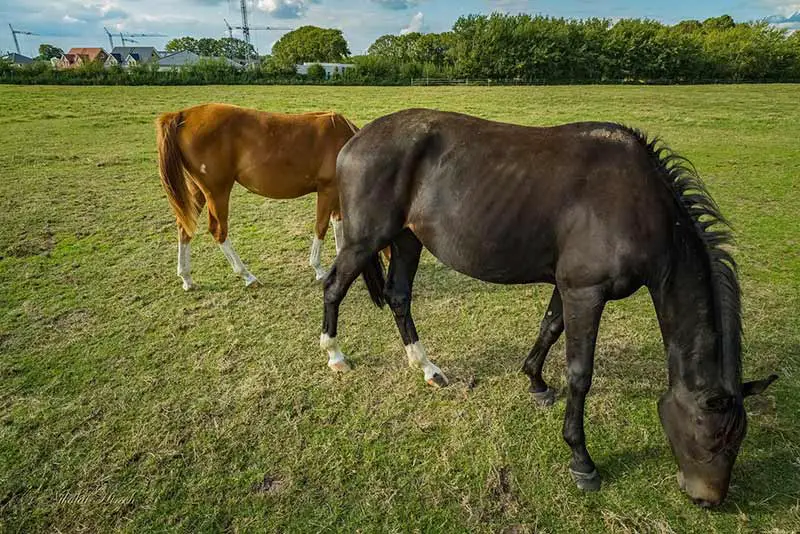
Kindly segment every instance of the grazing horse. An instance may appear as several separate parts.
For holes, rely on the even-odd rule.
[[[652,295],[668,358],[669,388],[659,400],[658,412],[679,468],[679,485],[701,506],[715,506],[726,497],[733,465],[747,428],[743,397],[762,392],[777,376],[750,383],[741,383],[740,296],[734,261],[723,246],[731,239],[725,221],[692,167],[683,159],[637,131],[611,123],[580,123],[547,128],[535,128],[492,122],[460,114],[417,109],[398,112],[373,121],[348,143],[338,157],[337,172],[342,206],[344,243],[324,284],[324,321],[320,344],[335,371],[349,369],[336,338],[339,306],[352,282],[361,274],[376,305],[388,302],[400,332],[410,364],[420,365],[429,384],[447,385],[447,378],[428,358],[418,336],[410,310],[412,286],[423,245],[443,263],[473,278],[501,284],[549,283],[556,285],[536,342],[522,368],[530,379],[530,390],[541,402],[552,403],[554,395],[541,376],[549,347],[566,331],[567,390],[563,437],[573,453],[569,469],[580,489],[599,490],[600,479],[585,444],[584,403],[591,384],[597,330],[606,301],[626,298],[643,285]],[[386,280],[376,251],[388,245],[392,248]]]
[[[191,276],[190,242],[196,230],[198,215],[204,204],[208,204],[209,230],[237,275],[242,276],[247,286],[258,280],[247,269],[228,239],[229,197],[235,181],[252,192],[268,198],[285,199],[296,198],[313,192],[317,192],[315,233],[312,243],[309,263],[314,269],[318,280],[323,278],[326,272],[320,265],[321,247],[331,219],[338,248],[341,220],[335,170],[337,153],[357,131],[354,124],[339,114],[332,112],[289,114],[272,113],[221,104],[206,104],[159,116],[156,123],[161,181],[176,217],[179,231],[177,272],[186,291],[194,286]]]

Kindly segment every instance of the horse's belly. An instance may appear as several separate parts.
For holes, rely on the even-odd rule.
[[[478,239],[466,234],[445,232],[434,234],[421,228],[417,229],[411,228],[426,248],[442,263],[461,273],[483,281],[505,284],[517,284],[555,281],[553,253],[547,245],[534,239],[524,239],[516,240]]]
[[[279,199],[290,199],[299,197],[313,192],[317,190],[314,180],[309,177],[297,176],[287,176],[274,173],[262,173],[247,175],[240,175],[237,180],[241,185],[250,191],[257,194],[268,198]]]

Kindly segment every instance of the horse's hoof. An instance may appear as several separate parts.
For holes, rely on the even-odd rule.
[[[329,368],[336,373],[344,373],[351,372],[352,368],[347,360],[341,360],[337,361],[328,363]]]
[[[250,274],[245,279],[245,286],[248,287],[256,287],[260,286],[260,282],[254,275]]]
[[[443,374],[437,373],[427,380],[427,382],[430,386],[437,387],[446,387],[449,383],[447,378]]]
[[[320,281],[325,279],[328,273],[327,271],[316,271],[315,277],[316,281]]]
[[[194,283],[190,282],[183,282],[182,286],[184,291],[190,291],[196,289],[197,286]]]
[[[553,405],[555,401],[556,397],[555,390],[549,388],[544,391],[538,392],[531,392],[534,400],[536,402],[541,406],[545,407],[549,407]]]
[[[601,478],[595,469],[590,473],[583,473],[570,469],[570,472],[578,488],[587,492],[594,492],[600,490],[601,486]]]

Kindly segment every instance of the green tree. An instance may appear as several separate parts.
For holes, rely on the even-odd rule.
[[[402,37],[392,34],[388,34],[380,37],[374,41],[367,51],[368,55],[403,61],[403,51],[399,42]]]
[[[453,42],[453,35],[450,31],[443,33],[432,33],[424,34],[416,41],[414,51],[414,60],[421,63],[431,63],[439,67],[452,63],[450,54]]]
[[[170,40],[166,45],[165,50],[169,52],[174,52],[189,51],[194,53],[198,53],[198,40],[192,37],[182,37],[180,38]]]
[[[314,64],[309,66],[307,72],[307,76],[309,79],[318,81],[323,80],[328,76],[323,66],[318,64]]]
[[[39,54],[38,59],[45,60],[49,60],[52,58],[60,58],[64,54],[63,50],[59,48],[49,44],[44,43],[39,46]]]
[[[707,19],[703,21],[702,25],[704,29],[714,31],[726,30],[734,28],[736,24],[732,17],[726,14],[718,17],[712,17]]]
[[[326,29],[313,26],[303,26],[282,36],[273,46],[272,55],[275,61],[285,66],[306,62],[336,62],[341,61],[350,55],[350,51],[341,31],[336,29]]]
[[[684,20],[678,23],[675,27],[677,31],[684,33],[693,33],[701,31],[703,26],[700,21],[691,19],[692,20]]]
[[[229,58],[240,59],[244,59],[257,57],[256,51],[253,45],[247,43],[241,39],[225,37],[219,40],[219,46],[222,52],[222,56]]]
[[[197,50],[195,51],[198,55],[206,57],[220,57],[224,55],[224,49],[220,41],[212,38],[202,38],[197,41]]]

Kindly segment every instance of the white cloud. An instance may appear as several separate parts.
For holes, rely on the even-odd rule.
[[[529,0],[486,0],[492,11],[513,12],[523,12],[532,8],[532,2]]]
[[[418,32],[422,30],[424,23],[424,14],[421,12],[417,12],[412,18],[408,26],[400,30],[400,35],[404,35],[409,33]]]
[[[382,7],[392,10],[401,10],[408,9],[417,5],[419,0],[372,0],[373,3],[377,4]]]
[[[790,16],[794,14],[800,13],[800,4],[795,0],[762,0],[762,3],[769,8],[774,9],[780,14],[786,16]]]
[[[767,17],[765,20],[771,25],[776,28],[787,30],[791,32],[800,29],[800,3],[774,1],[770,0],[769,3],[780,13]]]
[[[258,9],[267,13],[272,17],[285,19],[298,18],[305,16],[310,5],[316,2],[313,0],[258,0],[256,6]]]
[[[67,14],[62,17],[62,21],[65,23],[70,24],[74,24],[79,23],[84,24],[87,22],[86,21],[73,17]]]
[[[119,6],[114,1],[110,0],[101,0],[98,2],[84,2],[81,4],[84,9],[97,12],[101,15],[105,15],[111,11],[119,9]]]

